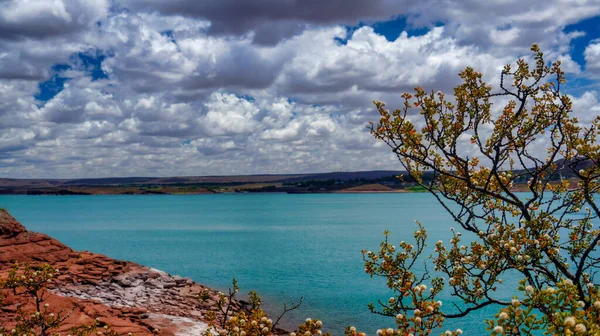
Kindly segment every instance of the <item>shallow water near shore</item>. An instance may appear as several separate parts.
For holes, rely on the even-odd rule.
[[[236,276],[243,293],[256,289],[261,295],[266,309],[275,315],[281,310],[284,299],[289,304],[304,296],[302,307],[286,316],[284,326],[296,325],[308,317],[318,318],[324,321],[324,330],[342,336],[345,325],[353,325],[371,335],[379,328],[395,326],[394,319],[371,314],[366,306],[370,301],[386,300],[389,296],[384,279],[372,279],[364,273],[361,249],[377,251],[385,229],[390,231],[390,242],[411,241],[416,225],[413,220],[420,220],[428,231],[430,247],[439,239],[447,242],[450,238],[451,218],[431,195],[423,193],[393,194],[305,194],[301,195],[267,194],[100,196],[0,196],[0,206],[5,208],[30,230],[46,233],[73,248],[105,254],[113,258],[132,261],[179,275],[191,277],[194,281],[225,291]],[[497,312],[498,307],[489,307],[457,320],[448,320],[443,329],[461,328],[468,335],[486,334],[483,320]],[[512,293],[508,291],[502,295],[509,297]]]

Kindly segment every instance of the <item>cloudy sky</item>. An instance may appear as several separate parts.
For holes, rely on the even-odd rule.
[[[391,108],[398,103],[400,94],[418,85],[435,90],[449,91],[457,82],[457,73],[469,64],[486,74],[486,79],[496,84],[501,67],[528,53],[529,44],[537,41],[550,59],[562,59],[570,81],[566,89],[575,99],[575,112],[587,119],[600,113],[600,0],[168,0],[0,0],[0,177],[37,178],[46,177],[69,178],[117,176],[158,176],[314,172],[395,169],[399,167],[389,150],[372,139],[365,126],[378,118],[371,100],[385,100]]]

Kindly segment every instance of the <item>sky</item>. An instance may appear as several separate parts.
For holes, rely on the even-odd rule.
[[[458,82],[458,72],[470,65],[484,74],[484,79],[497,86],[502,66],[529,55],[529,45],[537,42],[550,60],[561,60],[569,81],[564,90],[574,99],[574,112],[585,120],[600,114],[600,0],[168,0],[0,0],[0,177],[23,178],[74,178],[120,176],[167,176],[299,173],[385,169],[400,170],[399,164],[389,149],[372,137],[367,128],[368,122],[379,120],[372,100],[384,101],[392,108],[400,105],[400,94],[417,86],[449,93]]]

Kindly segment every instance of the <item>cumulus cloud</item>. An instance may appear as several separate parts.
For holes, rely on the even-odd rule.
[[[456,84],[458,72],[470,65],[496,78],[503,65],[511,61],[511,58],[481,52],[475,46],[461,46],[452,38],[444,37],[444,27],[436,27],[425,35],[409,37],[405,31],[394,41],[389,41],[384,37],[375,33],[371,27],[363,27],[355,32],[345,45],[336,44],[334,38],[340,34],[339,29],[332,29],[326,32],[312,33],[308,32],[286,43],[291,47],[303,50],[293,61],[287,64],[277,84],[291,93],[335,93],[347,90],[375,92],[396,92],[410,90],[416,86],[434,86],[438,89],[448,89]],[[319,41],[318,46],[312,46],[314,41]]]
[[[586,91],[581,96],[573,98],[573,109],[575,114],[581,123],[585,125],[591,123],[596,117],[600,115],[600,102],[596,91]]]
[[[48,79],[54,74],[52,70],[53,65],[67,62],[73,54],[84,51],[93,47],[90,43],[98,40],[90,37],[98,31],[99,24],[106,19],[109,12],[110,1],[105,0],[6,0],[0,2],[0,80],[21,80],[42,81]]]
[[[555,1],[535,0],[525,2],[517,0],[486,1],[470,0],[449,2],[441,0],[420,1],[416,6],[410,9],[409,22],[416,26],[426,26],[436,22],[443,22],[447,28],[447,34],[466,44],[475,44],[483,48],[507,47],[513,51],[528,46],[533,42],[538,42],[546,49],[566,36],[562,31],[565,26],[589,18],[600,15],[600,6],[596,0],[585,0],[579,1],[559,0]]]
[[[478,42],[487,45],[498,43],[506,45],[510,43],[527,46],[532,38],[538,38],[542,34],[551,31],[556,35],[565,25],[600,14],[600,8],[596,0],[584,0],[575,2],[566,0],[548,1],[540,0],[528,1],[526,5],[517,0],[507,0],[482,2],[477,0],[457,1],[432,0],[412,1],[375,0],[366,2],[359,0],[332,0],[328,1],[314,0],[294,0],[290,1],[268,0],[209,0],[201,1],[179,0],[170,1],[148,0],[124,0],[125,5],[140,11],[159,12],[168,15],[180,15],[205,20],[210,22],[207,32],[214,35],[226,35],[241,36],[250,34],[257,43],[273,44],[298,34],[317,25],[342,25],[353,26],[358,24],[389,20],[404,15],[412,27],[432,27],[441,22],[451,28],[451,34],[461,41]]]
[[[366,2],[361,0],[329,1],[314,0],[290,1],[268,0],[211,0],[199,1],[177,0],[167,2],[156,0],[124,0],[125,5],[141,10],[156,11],[169,15],[180,15],[202,19],[210,22],[207,32],[214,35],[230,35],[241,36],[251,33],[254,41],[260,44],[274,44],[285,38],[291,37],[307,29],[309,25],[322,24],[342,24],[353,25],[362,21],[385,20],[401,13],[401,6],[389,0],[375,0]],[[413,1],[404,1],[403,6],[407,5]]]
[[[590,42],[590,43],[586,48],[584,53],[585,57],[586,65],[586,70],[595,75],[600,75],[600,39],[597,39]]]
[[[48,38],[80,32],[94,25],[106,16],[110,5],[108,0],[5,0],[0,3],[0,39],[23,39],[27,38],[40,39]]]
[[[592,41],[585,51],[585,74],[571,56],[571,41],[586,34],[582,31],[563,33],[564,26],[598,14],[599,5],[592,1],[533,2],[525,8],[513,0],[493,1],[482,7],[478,2],[398,1],[228,1],[166,1],[142,0],[100,1],[64,0],[32,1],[0,1],[0,153],[0,177],[78,177],[144,175],[185,175],[312,172],[342,170],[399,169],[393,155],[370,135],[365,125],[378,118],[371,101],[383,100],[393,109],[401,104],[400,93],[421,85],[427,89],[449,92],[458,82],[457,72],[470,65],[485,74],[485,80],[497,86],[502,66],[526,54],[530,44],[538,41],[553,59],[560,59],[571,76],[593,76],[600,71],[598,41]],[[575,110],[582,111],[581,120],[600,113],[597,93],[590,91],[573,97]],[[391,40],[369,25],[350,29],[346,27],[391,19],[402,14],[407,26],[398,21],[398,38]],[[50,93],[46,87],[59,79],[64,83]],[[409,30],[415,27],[426,27],[426,32],[414,35]]]
[[[258,109],[250,102],[231,94],[226,94],[216,93],[206,105],[208,111],[204,117],[199,121],[207,134],[212,135],[225,135],[246,134],[255,132],[258,128],[259,124],[255,117],[258,113]]]
[[[108,121],[121,118],[123,113],[119,105],[117,105],[112,94],[102,90],[102,87],[92,82],[90,78],[78,78],[66,83],[64,89],[42,107],[38,107],[34,106],[28,116],[31,120],[38,121],[47,121],[55,123],[75,123],[84,122],[88,120],[101,120]]]

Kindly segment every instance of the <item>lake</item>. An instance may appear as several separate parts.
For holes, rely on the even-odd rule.
[[[301,308],[287,315],[285,326],[296,324],[308,317],[318,318],[324,321],[324,330],[343,336],[344,326],[353,325],[371,335],[379,328],[395,326],[394,319],[375,315],[368,311],[367,303],[390,297],[384,279],[372,279],[364,273],[361,249],[377,251],[385,230],[391,231],[390,242],[397,244],[403,240],[410,241],[416,228],[415,220],[421,221],[428,230],[430,247],[439,239],[450,240],[450,228],[453,224],[449,216],[431,195],[423,193],[398,193],[393,194],[257,194],[102,196],[0,196],[0,206],[5,208],[30,230],[46,233],[75,249],[102,253],[113,258],[132,261],[179,275],[191,277],[194,281],[225,291],[235,276],[243,293],[256,289],[262,297],[266,309],[274,315],[278,314],[284,300],[289,303],[305,297]],[[485,333],[483,320],[498,311],[496,306],[458,320],[448,320],[444,328],[462,328],[466,334],[476,335]]]

